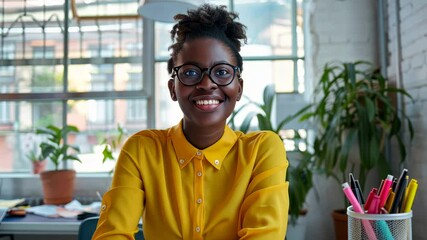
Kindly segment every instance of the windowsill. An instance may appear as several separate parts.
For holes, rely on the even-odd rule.
[[[43,192],[41,179],[39,175],[28,173],[0,173],[0,198],[9,199],[19,198],[24,197],[33,199],[42,197]],[[107,172],[102,172],[98,173],[77,173],[77,177],[75,181],[75,196],[81,199],[97,199],[97,192],[101,193],[101,195],[109,189],[111,184],[112,175]]]

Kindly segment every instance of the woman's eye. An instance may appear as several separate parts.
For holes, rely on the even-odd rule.
[[[216,75],[220,77],[226,76],[229,75],[229,71],[228,71],[225,69],[221,69],[217,71],[216,72],[215,76]]]
[[[188,77],[198,76],[198,72],[194,70],[188,70],[184,72],[184,75]]]

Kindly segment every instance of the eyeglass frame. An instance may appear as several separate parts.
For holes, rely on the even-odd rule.
[[[241,78],[240,77],[240,68],[229,63],[223,62],[222,63],[218,63],[211,66],[207,68],[202,68],[195,64],[187,63],[171,68],[175,71],[174,72],[171,78],[177,77],[180,83],[186,86],[193,86],[199,84],[203,79],[205,73],[208,72],[208,78],[214,83],[219,86],[227,86],[233,82],[235,77]],[[180,78],[178,74],[179,69],[186,65],[191,65],[196,67],[201,70],[201,75],[199,80],[193,84],[187,84],[183,82]],[[233,68],[233,76],[230,81],[226,84],[220,84],[215,81],[211,76],[211,72],[213,68],[214,68],[219,65],[227,65]]]

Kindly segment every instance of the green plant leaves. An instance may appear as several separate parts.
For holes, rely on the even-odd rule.
[[[315,136],[313,143],[313,157],[316,168],[328,176],[333,176],[340,184],[346,180],[345,178],[349,170],[354,171],[354,164],[348,164],[352,155],[352,149],[357,149],[359,163],[356,168],[359,172],[358,177],[363,190],[368,174],[374,169],[390,169],[389,162],[385,158],[384,149],[386,142],[392,139],[396,139],[399,146],[401,161],[406,158],[406,147],[402,138],[402,131],[405,126],[411,140],[413,136],[412,124],[409,118],[402,113],[400,115],[392,97],[399,94],[405,97],[412,98],[405,90],[391,86],[378,70],[373,68],[371,63],[364,61],[355,62],[335,63],[329,63],[325,65],[323,72],[315,89],[315,96],[314,103],[303,108],[296,116],[300,121],[309,121],[314,124]],[[404,121],[406,125],[402,126]]]
[[[45,158],[50,160],[54,165],[56,170],[58,170],[60,162],[70,160],[81,161],[76,155],[69,152],[70,148],[74,153],[79,153],[80,151],[79,147],[69,144],[65,141],[69,133],[75,133],[79,132],[78,127],[71,125],[67,125],[62,128],[57,127],[53,125],[49,125],[45,128],[40,128],[36,129],[36,134],[47,135],[47,141],[42,142],[40,145],[41,151],[41,155]]]
[[[239,130],[245,133],[250,130],[252,120],[256,117],[258,121],[257,130],[266,130],[274,132],[282,138],[279,133],[286,125],[289,122],[296,118],[292,116],[287,117],[279,122],[276,127],[273,124],[272,114],[273,112],[274,102],[276,95],[274,85],[268,85],[264,88],[263,95],[263,102],[261,103],[255,102],[248,98],[247,98],[249,102],[244,105],[233,112],[228,122],[231,128],[236,129],[235,119],[237,115],[241,113],[243,109],[250,107],[255,107],[255,110],[247,113],[240,125]],[[305,152],[299,152],[299,156],[296,166],[292,165],[288,166],[287,179],[290,183],[289,191],[290,205],[289,211],[291,224],[295,224],[303,208],[307,194],[313,185],[312,180],[312,164],[310,156]],[[306,110],[303,109],[298,112],[301,113]]]

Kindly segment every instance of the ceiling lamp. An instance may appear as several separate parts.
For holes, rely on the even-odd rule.
[[[141,0],[139,6],[138,10],[138,14],[146,18],[162,22],[174,22],[173,18],[176,14],[181,13],[186,13],[188,9],[195,8],[204,1],[198,0]]]

